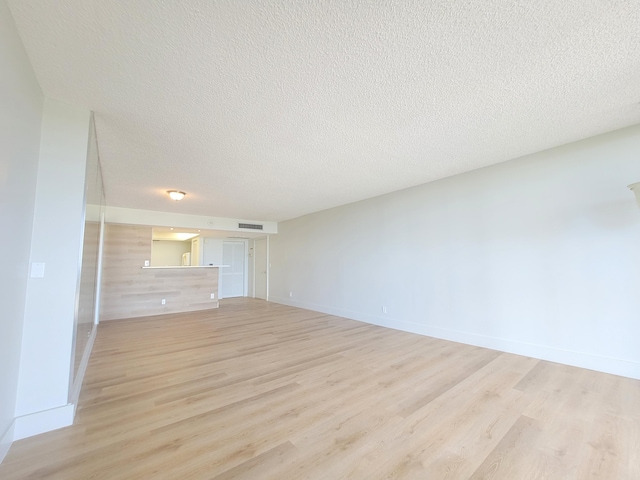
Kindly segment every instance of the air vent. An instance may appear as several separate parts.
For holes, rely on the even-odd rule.
[[[240,223],[238,224],[238,228],[241,228],[255,230],[263,230],[263,225],[254,224]]]

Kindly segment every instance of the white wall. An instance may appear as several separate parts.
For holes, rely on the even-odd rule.
[[[182,255],[187,252],[191,252],[191,240],[185,241],[154,240],[152,243],[151,260],[151,266],[178,266],[182,265]]]
[[[0,220],[3,227],[0,237],[0,301],[3,307],[0,322],[0,462],[4,456],[12,440],[12,424],[14,417],[28,271],[30,242],[33,220],[38,159],[40,142],[43,96],[6,4],[4,0],[0,0],[0,82]]]
[[[28,278],[16,412],[16,439],[71,423],[74,409],[68,405],[71,368],[74,320],[78,291],[78,284],[84,217],[85,171],[86,167],[90,114],[88,110],[45,99],[43,117],[30,257],[30,262],[42,262],[46,264],[44,278]]]
[[[270,300],[281,302],[428,335],[639,378],[640,373],[640,212],[627,185],[640,180],[640,125],[432,183],[280,223],[277,234],[271,237]]]
[[[203,265],[219,265],[223,264],[223,239],[219,238],[205,237],[201,237],[203,244]]]
[[[255,235],[255,230],[238,229],[238,223],[247,223],[262,224],[263,228],[262,233],[269,234],[277,233],[277,222],[204,216],[134,209],[118,207],[107,206],[105,213],[105,222],[110,223],[137,225],[162,226],[201,229],[220,230],[234,232],[250,232]]]

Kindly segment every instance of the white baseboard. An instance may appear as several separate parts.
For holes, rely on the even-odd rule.
[[[0,438],[0,463],[2,463],[10,448],[14,439],[15,418],[11,423],[7,429]]]
[[[71,393],[69,399],[70,404],[74,405],[74,416],[75,414],[75,406],[77,406],[80,393],[83,381],[87,368],[97,332],[97,325],[94,324],[90,335],[84,350],[82,358],[77,371]]]
[[[94,325],[81,360],[70,397],[70,403],[59,407],[22,416],[15,418],[11,427],[11,431],[6,433],[0,444],[0,458],[2,458],[5,445],[5,438],[10,439],[6,448],[7,452],[12,441],[18,440],[72,425],[81,388],[97,332],[96,326]]]
[[[271,296],[269,300],[273,302],[330,314],[368,323],[427,336],[496,350],[539,359],[636,379],[640,379],[640,362],[616,358],[607,357],[542,345],[454,330],[383,317],[314,304],[294,301],[288,298],[284,298]]]
[[[75,408],[73,404],[68,404],[59,407],[22,416],[15,418],[14,441],[18,440],[36,435],[61,428],[71,425],[73,422]]]

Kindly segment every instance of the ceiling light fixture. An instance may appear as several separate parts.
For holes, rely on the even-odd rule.
[[[167,192],[172,200],[177,201],[182,200],[186,194],[185,192],[174,190],[169,190]]]

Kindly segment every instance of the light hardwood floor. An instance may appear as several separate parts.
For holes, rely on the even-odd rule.
[[[0,470],[1,479],[287,479],[596,479],[640,479],[640,385],[638,381],[378,327],[315,312],[250,299],[224,300],[218,310],[101,323],[73,426],[14,443]]]

